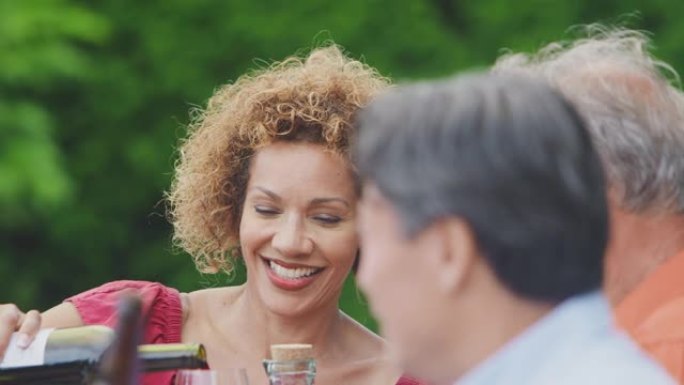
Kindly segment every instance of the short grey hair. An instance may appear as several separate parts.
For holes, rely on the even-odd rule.
[[[545,80],[558,89],[576,105],[587,122],[596,146],[602,158],[611,185],[620,195],[622,208],[632,212],[669,211],[684,214],[684,96],[678,87],[680,78],[670,65],[653,57],[649,52],[651,40],[642,32],[621,28],[608,28],[597,24],[583,27],[587,37],[571,41],[552,43],[533,54],[509,53],[498,59],[492,70],[499,73],[520,73]]]

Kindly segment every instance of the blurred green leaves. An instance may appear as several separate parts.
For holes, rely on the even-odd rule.
[[[40,88],[53,84],[64,77],[79,77],[86,73],[89,66],[87,57],[78,43],[88,43],[95,44],[103,42],[109,34],[109,26],[105,19],[97,14],[67,0],[24,0],[20,1],[4,0],[0,2],[0,67],[0,82],[4,85],[31,86]]]
[[[20,2],[4,0],[0,2],[0,214],[0,225],[6,227],[12,224],[30,222],[32,215],[39,215],[65,203],[72,197],[73,185],[64,164],[64,158],[54,136],[55,124],[51,112],[47,110],[42,101],[51,88],[59,86],[60,82],[81,80],[89,71],[91,64],[82,45],[102,43],[108,34],[108,23],[95,13],[65,1],[53,0],[33,0]]]
[[[0,103],[0,176],[0,206],[3,214],[1,220],[6,226],[19,220],[30,221],[25,211],[42,212],[65,202],[71,195],[71,182],[63,167],[62,157],[52,138],[52,122],[47,112],[34,103],[26,102]]]

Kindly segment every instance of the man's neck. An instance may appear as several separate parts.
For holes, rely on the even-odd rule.
[[[671,257],[684,249],[684,215],[666,214],[641,214],[629,213],[619,209],[613,209],[611,213],[611,240],[605,257],[606,267],[604,287],[607,295],[613,305],[617,305],[649,275]]]
[[[455,330],[444,338],[449,339],[448,346],[444,354],[446,360],[443,364],[445,368],[450,368],[450,372],[445,372],[443,377],[435,379],[437,383],[445,383],[459,377],[476,368],[490,358],[500,349],[552,311],[555,305],[548,303],[536,302],[519,297],[499,285],[491,285],[489,289],[484,296],[476,297],[460,304],[460,309],[456,309],[449,317],[458,321],[459,330]]]

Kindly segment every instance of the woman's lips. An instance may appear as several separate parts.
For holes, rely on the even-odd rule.
[[[316,279],[323,268],[294,264],[290,264],[265,258],[264,259],[267,275],[271,281],[275,286],[285,290],[293,291],[302,289],[310,285]]]

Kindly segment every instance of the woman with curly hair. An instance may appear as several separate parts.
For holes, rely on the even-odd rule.
[[[19,342],[27,345],[39,327],[65,327],[92,324],[112,325],[116,319],[115,308],[119,292],[134,288],[142,297],[149,316],[144,339],[146,343],[200,342],[205,345],[211,368],[246,367],[252,383],[268,383],[260,363],[267,355],[271,343],[312,343],[318,368],[316,384],[411,384],[385,357],[383,341],[337,308],[343,284],[357,257],[359,245],[356,229],[356,207],[360,183],[350,160],[349,147],[355,128],[352,122],[356,111],[387,86],[389,82],[368,66],[345,56],[336,45],[313,50],[307,58],[294,57],[244,76],[218,90],[190,126],[189,135],[182,144],[173,184],[168,195],[175,242],[192,255],[199,270],[209,273],[230,272],[237,257],[243,259],[248,276],[245,284],[182,294],[158,283],[134,281],[112,282],[70,298],[41,316],[36,310],[24,314],[7,304],[1,312],[5,315],[16,314],[15,321],[7,323],[6,330],[19,330],[24,336]],[[170,383],[171,374],[146,375],[145,383]]]

